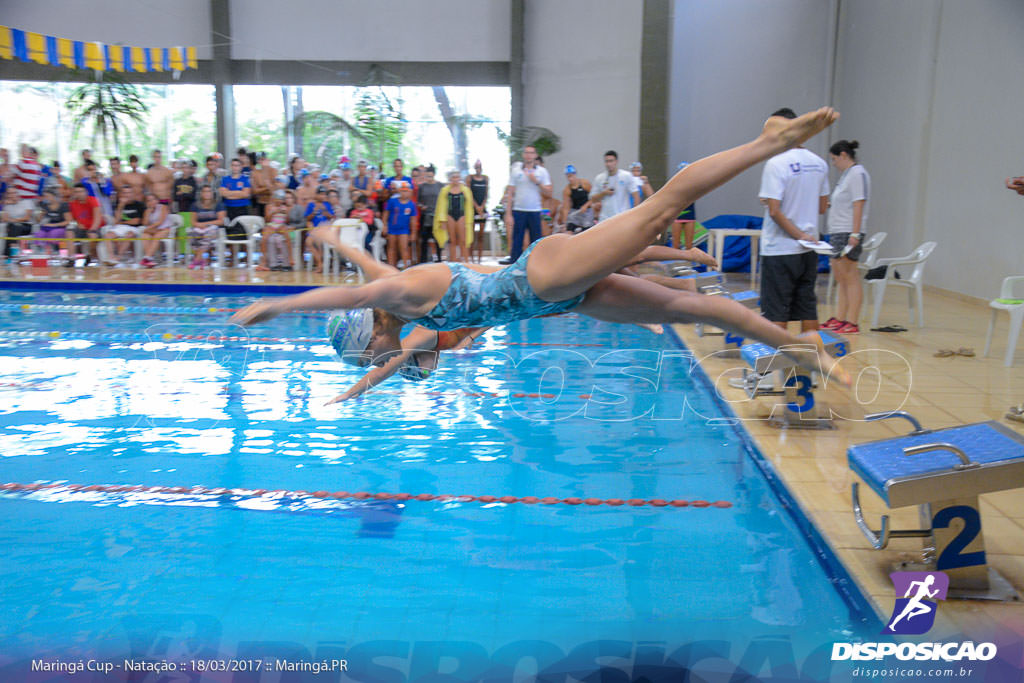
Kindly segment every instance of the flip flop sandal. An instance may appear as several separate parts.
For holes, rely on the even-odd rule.
[[[1008,414],[1011,414],[1019,416],[1024,415],[1024,404],[1017,406],[1010,406]]]
[[[932,355],[935,357],[942,358],[951,357],[957,355],[956,351],[945,349],[941,349]]]
[[[1024,415],[1018,413],[1010,412],[1005,415],[1006,419],[1013,421],[1024,423]]]
[[[886,326],[877,328],[871,328],[871,331],[887,332],[889,333],[904,332],[908,330],[903,327],[896,325],[890,325]]]
[[[956,355],[967,357],[973,357],[976,355],[973,349],[962,347],[956,351]]]

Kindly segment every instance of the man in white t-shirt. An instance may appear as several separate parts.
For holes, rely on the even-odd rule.
[[[499,262],[505,265],[515,262],[523,252],[523,237],[528,230],[531,244],[540,239],[541,231],[542,198],[550,198],[552,190],[551,178],[547,170],[538,164],[538,156],[535,148],[531,144],[523,148],[523,161],[512,165],[509,177],[509,182],[504,200],[506,221],[511,217],[513,223],[511,232],[512,238],[509,246],[510,257]]]
[[[800,245],[798,240],[819,241],[818,217],[826,211],[829,193],[828,166],[824,160],[803,147],[797,147],[770,158],[766,163],[762,175],[759,198],[766,205],[761,242],[762,266],[761,307],[763,316],[785,329],[789,320],[800,320],[803,331],[816,330],[818,326],[817,304],[815,291],[818,258],[817,253]],[[797,117],[791,109],[784,108],[771,115],[793,119]]]
[[[599,221],[603,221],[627,210],[633,205],[640,203],[634,178],[630,172],[618,169],[618,154],[613,150],[608,150],[604,156],[605,172],[599,173],[595,179],[591,196],[592,202],[600,202],[600,210]]]

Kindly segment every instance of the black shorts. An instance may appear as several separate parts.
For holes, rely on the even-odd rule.
[[[793,320],[818,320],[815,289],[818,259],[815,251],[801,254],[770,256],[762,256],[761,307],[763,316],[773,322],[787,322]]]
[[[433,233],[434,215],[424,215],[419,230],[419,237],[421,242],[427,242],[434,239]]]
[[[862,251],[862,244],[864,237],[863,233],[860,234],[860,238],[852,249],[847,254],[841,254],[848,244],[851,233],[846,232],[827,234],[828,241],[833,249],[833,254],[829,257],[835,259],[841,256],[852,261],[858,261]]]
[[[250,215],[250,206],[246,206],[226,207],[227,226],[224,228],[227,239],[242,240],[247,237],[247,232],[241,224],[232,224],[232,221],[237,217]]]

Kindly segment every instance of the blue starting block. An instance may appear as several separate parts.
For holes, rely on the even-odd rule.
[[[692,275],[698,272],[692,263],[688,261],[673,261],[666,264],[670,271],[672,277],[678,277]]]
[[[831,415],[823,408],[814,395],[814,384],[810,372],[802,367],[793,353],[785,354],[776,349],[760,342],[740,346],[740,356],[750,367],[743,370],[743,386],[749,398],[763,396],[784,396],[781,411],[773,412],[770,422],[776,426],[809,429],[833,429]],[[826,351],[830,355],[837,358],[847,355],[850,350],[849,341],[827,330],[818,330]],[[781,370],[786,380],[781,388],[766,386],[769,375]],[[813,354],[814,350],[810,349],[799,353]],[[728,344],[730,335],[725,335]]]
[[[921,562],[899,564],[900,571],[942,571],[949,575],[949,597],[1019,601],[1019,596],[1010,584],[987,564],[978,498],[979,494],[1024,487],[1024,437],[1002,424],[990,421],[936,430],[926,430],[908,413],[899,411],[865,416],[868,421],[902,416],[914,425],[914,430],[905,436],[852,445],[847,450],[849,467],[891,508],[918,505],[922,528],[906,530],[890,530],[888,515],[882,516],[880,530],[872,530],[865,520],[859,500],[859,482],[852,483],[852,504],[856,523],[875,549],[886,548],[891,538],[925,538]]]
[[[707,271],[705,272],[693,272],[686,274],[674,276],[678,279],[690,280],[694,282],[699,292],[702,288],[714,285],[723,286],[725,281],[723,273],[716,271]]]
[[[741,303],[748,308],[755,309],[759,308],[760,296],[758,292],[751,290],[747,290],[731,294],[732,299]]]

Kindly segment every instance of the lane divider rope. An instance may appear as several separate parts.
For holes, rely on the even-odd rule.
[[[69,332],[37,330],[0,330],[0,339],[23,340],[36,339],[106,341],[111,342],[172,342],[177,341],[271,343],[310,343],[328,345],[326,337],[300,337],[292,338],[249,336],[237,336],[163,333],[155,336],[143,333],[123,333]],[[599,344],[522,343],[507,343],[506,346],[540,346],[551,347],[555,346],[566,347],[603,346]]]
[[[51,483],[46,484],[7,482],[0,485],[0,492],[13,493],[60,490],[74,492],[144,493],[211,496],[241,496],[281,498],[350,499],[358,500],[440,502],[527,504],[584,506],[636,507],[677,508],[729,508],[733,505],[729,501],[638,499],[555,497],[471,495],[425,494],[370,492],[283,490],[228,488],[221,487],[209,488],[205,487],[122,485],[92,484],[88,485]]]
[[[143,333],[108,333],[20,330],[0,330],[0,339],[21,339],[80,340],[126,342],[162,342],[185,341],[218,342],[265,342],[288,343],[314,343],[328,345],[328,340],[323,337],[302,337],[292,338],[210,335],[194,334],[190,335],[166,333],[155,335],[150,335]]]
[[[505,393],[461,390],[432,390],[415,393],[426,396],[443,396],[458,395],[473,398],[528,398],[551,399],[557,398],[557,394],[547,393],[523,392],[509,392]],[[52,390],[53,379],[42,379],[31,382],[0,382],[0,389],[20,389],[46,391]],[[367,395],[386,395],[407,396],[408,392],[375,388]],[[264,395],[257,393],[219,391],[217,395],[236,396],[251,396]],[[192,392],[178,391],[167,392],[157,392],[160,396],[187,395]],[[296,395],[290,395],[289,398],[313,398],[308,392]],[[578,399],[587,400],[592,399],[592,394],[579,394]]]

